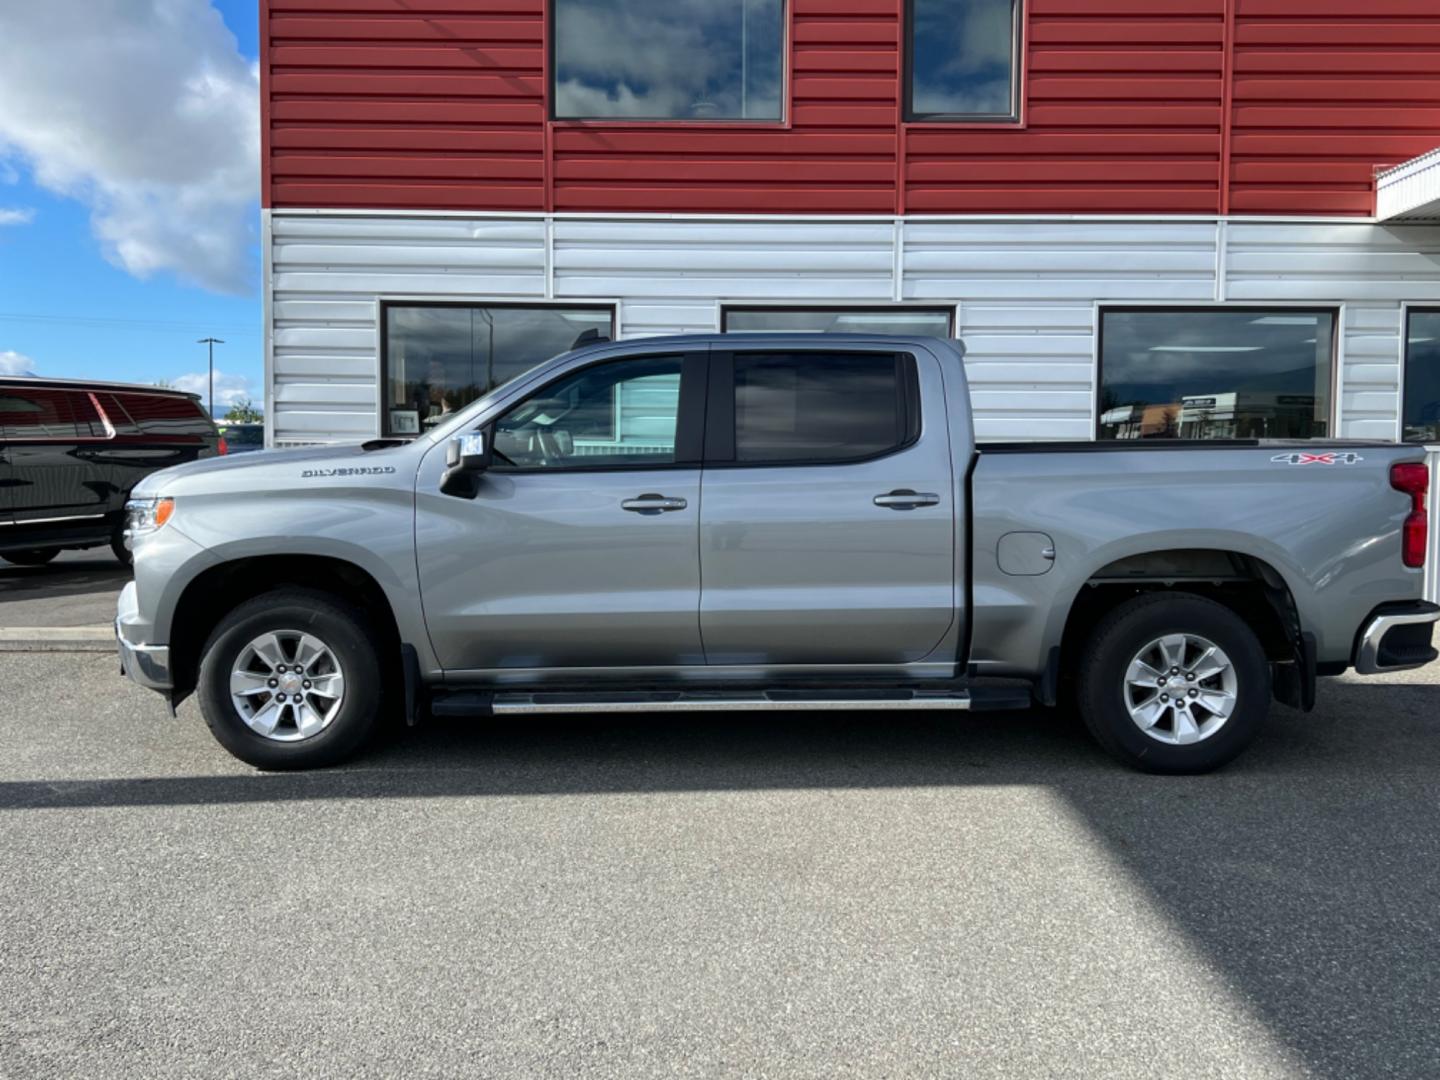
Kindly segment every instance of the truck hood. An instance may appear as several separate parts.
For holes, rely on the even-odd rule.
[[[367,450],[360,444],[261,451],[203,459],[158,471],[144,478],[132,491],[132,497],[141,498],[182,494],[217,494],[291,488],[306,481],[337,477],[393,476],[413,472],[415,459],[426,448],[413,443]]]

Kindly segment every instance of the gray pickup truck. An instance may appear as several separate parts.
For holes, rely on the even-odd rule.
[[[658,338],[593,345],[543,363],[415,438],[207,460],[162,471],[141,482],[128,509],[136,579],[121,594],[116,626],[123,671],[177,703],[193,692],[216,739],[240,759],[266,769],[330,765],[357,751],[384,718],[601,712],[821,709],[948,710],[1073,706],[1103,748],[1127,763],[1157,772],[1207,771],[1233,758],[1257,735],[1272,698],[1308,710],[1319,676],[1412,669],[1436,658],[1430,639],[1440,608],[1423,599],[1428,469],[1415,447],[1352,443],[1086,443],[976,446],[960,342],[921,338],[829,335]]]

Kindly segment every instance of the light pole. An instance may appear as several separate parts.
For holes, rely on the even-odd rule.
[[[208,402],[209,414],[213,421],[213,395],[214,373],[213,350],[215,344],[224,344],[224,340],[213,337],[199,339],[196,343],[207,344],[209,359],[209,397]]]

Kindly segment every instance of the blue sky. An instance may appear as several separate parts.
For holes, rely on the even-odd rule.
[[[214,219],[225,236],[195,240],[218,246],[239,269],[207,273],[205,251],[185,250],[186,238],[171,235],[136,239],[127,235],[128,184],[135,180],[134,160],[118,165],[71,165],[51,166],[46,117],[73,111],[65,101],[48,113],[43,80],[31,79],[24,90],[0,86],[0,110],[29,110],[31,128],[7,132],[0,120],[0,223],[0,265],[0,358],[9,357],[11,371],[28,367],[36,374],[151,382],[163,380],[193,387],[193,376],[206,371],[205,348],[195,340],[212,334],[226,341],[216,349],[216,367],[227,377],[220,386],[228,394],[262,395],[262,345],[257,202],[246,192],[215,209],[200,195],[180,227],[196,237]],[[208,34],[192,33],[187,22],[155,33],[143,24],[132,28],[141,42],[172,33],[170,52],[184,53],[172,43],[204,36],[211,55],[231,60],[230,80],[258,57],[256,0],[191,0]],[[148,199],[163,202],[215,184],[204,172],[209,161],[181,163],[196,174]],[[18,29],[42,48],[57,26],[36,21]],[[154,14],[143,4],[119,6],[116,18],[142,22]],[[210,125],[221,127],[244,115],[245,103],[231,101]],[[137,134],[123,129],[123,120],[86,136],[101,141],[112,131],[134,144]],[[247,138],[222,131],[214,133],[226,156]],[[156,113],[137,96],[134,123],[145,126]],[[249,168],[249,158],[223,163],[233,175]],[[217,9],[234,42],[212,21],[207,4]],[[71,68],[69,79],[86,80],[86,67]],[[173,135],[192,148],[198,143],[186,132]],[[0,16],[0,37],[6,30],[12,15]],[[169,132],[150,132],[162,146]],[[195,274],[224,279],[196,283]],[[52,174],[58,170],[69,178],[58,183]],[[63,37],[56,37],[56,66]],[[94,194],[111,184],[111,194]]]

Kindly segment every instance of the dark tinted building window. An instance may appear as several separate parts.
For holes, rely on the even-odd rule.
[[[797,332],[864,333],[919,335],[946,338],[951,336],[952,310],[944,308],[917,308],[897,305],[892,307],[852,308],[726,307],[723,312],[723,331],[729,333],[758,332]]]
[[[1440,443],[1440,310],[1434,311],[1412,311],[1408,319],[1406,348],[1403,435],[1405,441]]]
[[[1217,308],[1201,310],[1113,310],[1101,312],[1100,439],[1180,438],[1193,439],[1272,438],[1322,438],[1330,433],[1335,317],[1334,311]]]
[[[904,367],[914,361],[891,354],[826,353],[798,353],[790,354],[735,354],[735,460],[740,463],[841,462],[876,456],[905,443],[908,422]]]
[[[535,306],[386,305],[384,312],[384,431],[394,435],[416,435],[507,380],[572,347],[583,338],[611,338],[614,314],[610,308]]]
[[[908,83],[908,113],[912,119],[1007,120],[1018,117],[1019,0],[909,0]]]
[[[589,118],[780,121],[784,80],[785,14],[784,0],[553,0],[554,112],[557,118]]]

